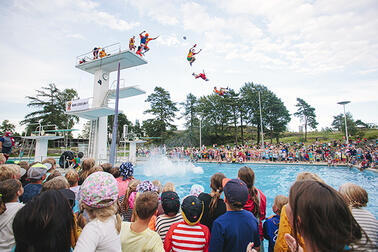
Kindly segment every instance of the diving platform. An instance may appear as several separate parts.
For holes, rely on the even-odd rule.
[[[41,162],[48,157],[47,153],[48,149],[48,141],[51,140],[55,140],[63,138],[62,136],[25,136],[24,139],[28,139],[35,140],[35,154],[34,161],[37,162]]]
[[[91,60],[90,59],[85,62],[77,64],[76,67],[77,68],[92,74],[95,74],[98,70],[102,70],[104,72],[111,73],[109,72],[117,71],[118,67],[118,62],[120,62],[120,70],[125,69],[147,64],[147,61],[138,55],[131,51],[130,50],[120,51],[120,52],[108,55],[102,58],[95,59]],[[86,58],[90,58],[88,56],[82,55]]]
[[[126,98],[135,96],[147,93],[145,91],[135,86],[130,86],[128,87],[124,87],[119,89],[119,98]],[[108,92],[108,98],[111,99],[116,99],[116,89],[110,89]]]
[[[105,107],[98,107],[94,108],[91,108],[86,110],[72,111],[66,111],[66,114],[73,115],[89,120],[95,120],[99,118],[99,117],[103,117],[116,114],[115,113],[115,111],[113,108]],[[122,113],[122,111],[119,112]]]

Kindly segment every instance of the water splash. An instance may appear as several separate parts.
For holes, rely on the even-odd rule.
[[[147,176],[166,176],[170,177],[177,176],[184,176],[191,173],[198,174],[203,174],[204,172],[202,167],[193,165],[194,164],[185,160],[175,159],[172,160],[166,157],[165,155],[158,152],[153,152],[151,156],[148,161],[144,162],[142,166],[143,168],[143,174]]]

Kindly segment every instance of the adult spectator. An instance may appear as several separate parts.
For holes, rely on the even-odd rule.
[[[12,152],[12,147],[15,145],[14,140],[12,136],[11,132],[7,131],[3,137],[0,137],[0,141],[1,153],[3,153],[6,159],[7,161],[9,157],[9,156]]]

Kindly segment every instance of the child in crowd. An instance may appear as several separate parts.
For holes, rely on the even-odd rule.
[[[339,191],[351,209],[352,214],[353,216],[369,238],[370,242],[363,238],[358,246],[359,249],[363,249],[365,251],[374,251],[373,248],[378,249],[378,222],[372,213],[365,209],[367,205],[368,201],[368,194],[366,190],[360,186],[350,183],[345,183],[340,187]]]
[[[243,181],[246,185],[248,189],[249,197],[248,195],[248,200],[245,205],[244,209],[251,212],[256,217],[259,222],[259,228],[261,244],[263,241],[263,236],[262,223],[266,216],[266,197],[263,192],[259,189],[255,187],[255,176],[254,172],[250,167],[244,166],[239,169],[238,174],[238,178]]]
[[[111,163],[104,163],[100,165],[102,168],[104,172],[106,172],[110,173],[110,171],[113,167]]]
[[[211,194],[202,193],[197,197],[204,202],[204,212],[203,216],[201,220],[201,224],[203,224],[207,226],[211,232],[213,221],[226,212],[226,206],[222,198],[220,198],[223,191],[222,181],[226,176],[222,173],[215,173],[211,178],[210,182]]]
[[[0,251],[9,252],[11,251],[15,244],[12,225],[15,216],[18,210],[22,208],[24,204],[18,202],[18,198],[23,194],[23,188],[20,181],[13,179],[8,179],[0,182]]]
[[[77,202],[80,202],[80,193],[79,195],[80,190],[80,186],[78,185],[79,177],[79,176],[76,170],[74,169],[69,169],[65,175],[65,177],[67,180],[70,186],[70,190],[74,192],[75,194],[75,198]]]
[[[71,239],[72,231],[74,228],[74,217],[68,202],[61,192],[54,190],[50,190],[32,199],[31,201],[18,211],[14,219],[13,224],[14,237],[16,242],[15,252],[36,251],[70,252],[71,246]]]
[[[190,191],[190,195],[198,197],[203,191],[204,193],[204,187],[201,185],[197,184],[193,184]]]
[[[164,212],[164,214],[158,216],[156,221],[155,228],[156,231],[160,236],[163,242],[164,242],[165,237],[171,225],[178,222],[183,221],[181,213],[179,212],[180,208],[180,202],[179,197],[177,193],[172,191],[167,191],[169,192],[163,192],[161,196],[161,202]]]
[[[82,162],[81,169],[79,173],[79,183],[78,183],[80,186],[89,175],[89,172],[91,168],[95,165],[95,160],[92,158],[87,158]]]
[[[147,251],[162,252],[164,251],[163,244],[160,237],[157,233],[150,230],[148,226],[152,216],[157,213],[158,201],[158,197],[156,193],[147,191],[138,196],[135,203],[135,222],[123,222],[121,230],[121,239],[122,251],[125,252],[129,251],[138,252]]]
[[[259,250],[261,241],[260,239],[258,221],[252,213],[242,209],[248,200],[249,194],[246,184],[242,180],[236,179],[228,180],[230,179],[223,179],[223,185],[225,196],[225,200],[227,212],[216,219],[213,224],[210,243],[209,251],[214,252],[225,251],[229,252],[238,251],[246,251],[247,247],[250,242],[254,243],[255,247]]]
[[[282,195],[277,195],[274,200],[273,207],[273,211],[275,215],[269,218],[264,222],[263,229],[264,238],[268,240],[269,242],[269,252],[274,252],[274,248],[275,242],[277,238],[278,231],[280,220],[280,214],[283,206],[287,204],[288,203],[288,199],[286,196]]]
[[[81,202],[82,206],[88,214],[91,220],[84,228],[77,242],[74,252],[92,252],[96,251],[121,252],[120,236],[119,234],[122,220],[117,213],[117,207],[118,191],[117,182],[111,174],[103,172],[96,172],[87,177],[81,187]]]
[[[133,174],[134,170],[133,168],[133,164],[130,162],[125,162],[121,164],[119,168],[120,173],[120,177],[116,178],[117,183],[119,190],[119,197],[123,197],[125,194],[128,187],[129,182],[134,179]]]
[[[171,182],[166,182],[163,187],[162,190],[163,194],[165,192],[175,192],[175,187],[173,183]],[[162,206],[161,201],[159,201],[158,212],[157,216],[164,214],[164,211]]]
[[[181,206],[182,214],[184,221],[179,222],[174,224],[170,227],[168,232],[165,237],[164,246],[165,251],[203,251],[207,252],[209,248],[210,234],[209,230],[206,226],[199,223],[202,217],[203,213],[204,206],[202,201],[195,196],[187,196],[183,201]]]
[[[29,168],[29,169],[27,173],[28,174],[28,178],[30,181],[30,183],[26,185],[24,189],[24,193],[22,197],[22,202],[24,203],[28,203],[32,198],[36,196],[41,192],[42,188],[42,182],[45,180],[47,171],[46,166],[42,164],[38,163]]]
[[[131,220],[133,209],[136,194],[137,186],[142,182],[139,180],[135,179],[131,181],[130,181],[127,188],[126,193],[122,201],[121,202],[120,210],[123,221],[126,221],[131,222]]]
[[[56,190],[65,189],[69,189],[69,184],[65,177],[61,176],[58,176],[44,183],[43,183],[41,192],[44,192],[50,190]]]

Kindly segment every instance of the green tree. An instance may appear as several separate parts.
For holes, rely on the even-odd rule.
[[[316,120],[315,108],[311,107],[307,102],[300,98],[297,98],[297,104],[295,105],[298,109],[296,110],[298,111],[294,113],[294,116],[298,117],[303,123],[304,121],[305,135],[305,142],[307,139],[307,128],[308,126],[313,129],[316,129],[316,127],[318,124],[318,122]]]
[[[3,133],[7,131],[14,132],[15,130],[16,125],[15,127],[15,125],[9,122],[9,120],[3,120],[0,126],[0,132]]]
[[[171,100],[169,92],[165,90],[161,87],[155,87],[154,92],[147,97],[146,102],[150,103],[151,108],[145,111],[144,113],[149,113],[155,116],[152,123],[151,119],[143,122],[143,126],[145,129],[147,134],[150,136],[161,137],[166,138],[168,134],[166,132],[176,130],[176,126],[172,124],[175,117],[175,114],[178,110],[175,103]],[[158,127],[152,130],[151,126]]]
[[[36,96],[27,96],[26,98],[30,100],[27,106],[37,109],[37,110],[26,115],[24,120],[20,124],[26,124],[28,133],[29,134],[38,126],[38,122],[42,125],[56,125],[60,129],[72,129],[75,123],[79,122],[79,118],[76,116],[69,115],[65,113],[66,103],[71,100],[79,98],[76,90],[72,89],[65,89],[62,91],[57,88],[55,84],[50,84],[46,87],[42,87],[41,90],[36,90]]]
[[[191,146],[195,145],[197,142],[197,137],[195,137],[195,129],[199,126],[198,111],[198,103],[197,98],[193,94],[189,93],[186,98],[186,101],[179,104],[182,106],[183,110],[182,116],[185,120],[185,125],[187,130],[188,138],[189,141]]]
[[[238,142],[238,124],[240,109],[240,103],[239,94],[237,93],[232,89],[231,89],[226,97],[225,95],[224,97],[224,101],[227,105],[229,108],[230,113],[231,111],[231,118],[230,118],[233,124],[234,132],[234,142],[237,146]]]
[[[268,131],[270,133],[270,137],[271,143],[275,136],[277,142],[279,142],[280,133],[286,130],[287,125],[290,121],[290,115],[286,107],[282,101],[271,91],[267,87],[251,82],[252,83],[247,83],[242,87],[240,91],[241,95],[241,101],[243,105],[247,120],[248,124],[255,126],[257,129],[257,143],[260,143],[260,135],[261,129],[259,103],[259,92],[260,92],[262,116],[263,128],[264,132]]]
[[[87,121],[84,125],[81,133],[79,136],[79,138],[85,139],[89,139],[90,131],[91,121]]]
[[[344,114],[338,114],[340,115],[334,116],[334,119],[332,123],[332,127],[337,130],[343,132],[345,135],[345,121]],[[348,135],[354,135],[357,133],[357,129],[355,121],[353,119],[352,114],[348,112],[349,113],[346,113],[347,126],[348,130]]]

